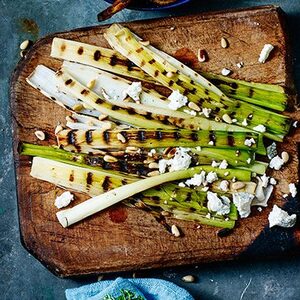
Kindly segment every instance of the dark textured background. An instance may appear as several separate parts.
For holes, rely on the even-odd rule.
[[[47,34],[84,26],[97,25],[96,14],[108,5],[101,0],[0,0],[0,36],[1,40],[0,65],[0,223],[0,299],[64,299],[64,289],[79,286],[87,283],[95,282],[98,278],[70,279],[61,279],[54,276],[26,251],[20,243],[19,236],[17,209],[11,140],[11,127],[8,89],[9,77],[19,58],[19,43],[28,38],[34,40]],[[300,258],[284,257],[266,261],[231,262],[212,264],[196,267],[191,267],[144,272],[136,276],[151,276],[170,280],[187,289],[197,299],[231,299],[300,299]],[[300,21],[300,0],[268,1],[251,0],[247,1],[229,0],[194,0],[191,4],[171,11],[159,12],[142,12],[125,10],[113,18],[110,22],[127,21],[171,15],[180,15],[204,11],[225,9],[270,4],[280,5],[286,13],[289,27],[289,33],[294,51],[294,68],[296,85],[299,91],[300,85],[300,41],[299,37]],[[197,283],[186,284],[181,281],[181,276],[192,273],[198,277]],[[38,26],[32,26],[32,19]],[[104,278],[113,278],[112,275]]]

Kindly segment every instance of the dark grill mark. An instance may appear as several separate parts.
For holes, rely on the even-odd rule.
[[[52,96],[50,98],[54,101],[56,101],[56,98]]]
[[[234,82],[232,83],[230,83],[231,88],[236,90],[238,88],[238,84]]]
[[[84,88],[81,92],[81,94],[85,96],[89,94],[89,91],[85,89]]]
[[[126,131],[121,131],[120,133],[122,134],[126,141],[127,144],[128,141],[128,136]]]
[[[138,140],[141,141],[145,141],[146,139],[146,132],[142,130],[139,130],[138,133]]]
[[[75,132],[78,130],[70,130],[67,135],[67,138],[68,144],[75,145],[76,143],[76,136]]]
[[[105,142],[108,143],[109,143],[110,139],[110,132],[108,130],[104,130],[106,131],[103,131],[103,137]]]
[[[220,107],[216,107],[214,110],[215,114],[216,113],[220,112]]]
[[[192,194],[193,193],[189,192],[186,197],[185,202],[190,202],[191,200]]]
[[[209,95],[209,91],[206,89],[205,88],[204,93],[207,95]]]
[[[160,197],[158,196],[154,196],[152,197],[151,197],[153,201],[158,202],[160,201]]]
[[[190,90],[191,95],[192,94],[196,94],[197,90],[196,88],[192,88],[194,89]]]
[[[107,176],[106,176],[102,184],[103,190],[105,191],[109,190],[110,186],[110,178]]]
[[[162,140],[163,136],[163,133],[162,132],[158,130],[157,132],[156,130],[156,139],[158,140]]]
[[[164,116],[163,120],[161,122],[166,125],[170,124],[169,123],[169,117],[168,116]]]
[[[85,137],[87,144],[91,144],[93,141],[93,130],[87,130],[85,133]]]
[[[227,140],[227,144],[230,146],[233,146],[235,142],[234,137],[232,132],[228,132]]]
[[[204,99],[202,98],[200,98],[197,103],[200,107],[201,107],[204,101]]]
[[[95,102],[97,104],[103,104],[104,102],[102,99],[98,98],[97,98]]]
[[[128,174],[129,171],[127,162],[124,160],[119,160],[119,165],[120,171],[125,172],[127,172]]]
[[[235,108],[240,108],[241,104],[240,102],[237,102],[235,106]]]
[[[177,140],[181,138],[181,136],[180,132],[176,131],[175,130],[174,135],[175,140]]]
[[[65,85],[68,85],[72,83],[72,79],[69,79],[65,81]]]
[[[147,113],[145,117],[147,120],[151,120],[152,118],[152,113],[148,112]]]
[[[126,61],[127,70],[130,71],[133,69],[134,65],[134,63],[133,63],[129,60]]]
[[[181,85],[182,84],[182,80],[178,79],[177,79],[176,83],[177,85]]]
[[[142,60],[141,63],[141,67],[142,67],[146,64],[145,60]]]
[[[217,232],[217,234],[218,236],[222,238],[223,237],[225,237],[229,235],[233,232],[233,229],[225,228],[221,229]]]
[[[118,60],[116,56],[117,55],[112,55],[110,59],[110,64],[111,66],[115,66],[117,64],[117,60]]]
[[[159,75],[159,71],[157,69],[154,73],[154,77],[157,77]]]
[[[166,69],[165,71],[164,69],[162,72],[163,75],[166,75],[167,73]]]
[[[113,105],[111,109],[115,111],[115,110],[119,110],[121,108],[115,105]]]
[[[134,115],[135,114],[135,110],[132,108],[128,108],[127,111],[130,115]]]
[[[190,82],[193,86],[195,84],[194,80],[191,80]]]
[[[121,181],[123,186],[124,185],[125,185],[129,182],[125,179],[124,179]]]
[[[136,48],[136,52],[139,53],[143,51],[144,50],[142,47],[137,49]]]
[[[64,44],[62,44],[60,48],[62,52],[64,52],[66,48],[66,45]]]
[[[69,181],[72,182],[74,181],[74,170],[72,170],[69,176]]]
[[[236,90],[234,89],[232,89],[228,92],[232,95],[236,95]]]
[[[254,93],[254,92],[253,88],[250,88],[249,91],[249,97],[252,98]]]
[[[149,62],[149,64],[152,64],[156,62],[155,59],[151,59]]]
[[[169,85],[170,88],[174,83],[174,81],[172,80],[170,80],[168,85]]]
[[[87,174],[86,183],[88,185],[92,184],[93,180],[93,173],[92,172],[88,172]]]
[[[198,141],[198,134],[196,132],[192,132],[194,133],[191,133],[191,139],[194,141]]]
[[[79,47],[78,51],[76,52],[80,55],[82,55],[82,54],[84,51],[83,47]]]
[[[97,61],[99,60],[101,56],[101,52],[98,50],[97,49],[94,53],[94,60]]]
[[[188,95],[190,91],[187,89],[185,89],[183,93],[184,96],[187,96]]]

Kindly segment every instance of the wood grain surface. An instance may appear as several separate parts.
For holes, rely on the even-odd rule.
[[[203,226],[197,229],[195,223],[173,220],[169,220],[170,224],[177,224],[185,235],[179,239],[171,235],[147,213],[133,208],[129,208],[119,205],[97,214],[67,229],[62,228],[55,216],[57,210],[54,205],[54,199],[61,190],[53,185],[30,177],[30,157],[18,157],[17,148],[20,141],[47,145],[55,143],[53,131],[58,122],[64,123],[67,112],[28,85],[24,80],[39,63],[55,69],[61,65],[61,61],[49,57],[52,37],[60,37],[106,47],[107,43],[102,34],[107,26],[98,26],[50,35],[38,41],[18,65],[13,75],[11,83],[11,102],[13,119],[16,175],[17,179],[20,228],[23,245],[54,273],[64,276],[136,270],[233,259],[263,252],[265,256],[272,255],[280,240],[279,252],[297,248],[300,240],[299,226],[293,229],[267,229],[267,217],[273,203],[292,209],[297,209],[297,203],[292,199],[283,199],[282,195],[288,192],[288,183],[298,181],[298,158],[297,143],[300,134],[295,133],[286,139],[282,147],[292,155],[289,164],[279,172],[272,174],[279,181],[269,206],[260,213],[254,207],[249,218],[239,221],[232,234],[222,238],[218,237],[216,228]],[[279,84],[292,89],[290,60],[282,13],[277,7],[268,6],[244,10],[212,13],[189,16],[135,22],[124,24],[157,47],[190,63],[195,69],[219,73],[225,67],[233,70],[232,77],[252,81]],[[260,51],[265,43],[275,44],[275,49],[267,63],[261,65],[257,62]],[[206,49],[209,56],[209,61],[200,65],[194,58],[199,48]],[[37,141],[34,132],[39,129],[47,132],[47,141]],[[230,47],[226,49],[220,47],[220,37],[227,37]],[[88,198],[77,192],[74,205]],[[235,64],[244,61],[245,67],[239,70]],[[299,112],[289,112],[296,119],[300,119]],[[263,243],[266,250],[258,251]]]

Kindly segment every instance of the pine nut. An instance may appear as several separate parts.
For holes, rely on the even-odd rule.
[[[230,124],[232,123],[232,119],[231,118],[228,114],[224,114],[222,117],[223,121]]]
[[[131,151],[137,151],[140,149],[138,148],[133,146],[130,146],[126,147],[126,150]]]
[[[72,108],[72,110],[76,111],[74,112],[79,112],[83,109],[83,105],[78,103],[79,104],[75,104]]]
[[[54,132],[55,134],[55,135],[59,133],[59,132],[63,130],[63,127],[61,125],[57,125]]]
[[[145,40],[140,40],[139,42],[141,45],[146,46],[150,45],[150,42],[147,40],[143,41]]]
[[[221,40],[221,47],[223,48],[227,48],[229,44],[226,38],[222,37]]]
[[[120,133],[117,134],[117,138],[120,142],[121,140],[121,143],[126,143],[126,138]]]
[[[285,162],[283,163],[287,163],[289,160],[289,154],[285,151],[283,152],[282,152],[281,156],[283,161]]]
[[[114,157],[109,155],[105,155],[103,158],[105,162],[117,162],[118,160],[118,159]]]
[[[183,277],[182,276],[182,280],[185,282],[191,283],[195,281],[195,277],[192,275],[187,275]]]
[[[198,49],[198,61],[201,62],[205,62],[207,59],[207,55],[205,50],[203,49]]]
[[[109,115],[100,114],[102,115],[99,115],[98,119],[101,121],[109,117],[107,116]]]
[[[37,131],[35,131],[34,135],[35,133],[35,135],[38,139],[43,141],[44,139],[45,141],[46,136],[44,132],[39,130]]]
[[[175,237],[179,237],[180,236],[180,232],[177,226],[176,225],[172,225],[171,228],[171,232]]]
[[[232,183],[232,188],[233,190],[237,190],[241,189],[245,187],[245,183],[243,182],[237,181],[239,182],[236,182]]]
[[[188,107],[192,109],[193,110],[197,111],[198,112],[201,110],[199,106],[193,102],[189,102],[188,105]]]
[[[87,83],[87,87],[90,89],[93,89],[94,85],[95,87],[96,80],[94,79],[92,80]]]
[[[149,172],[147,175],[147,176],[152,177],[160,175],[160,172],[158,171],[151,171],[153,172]]]
[[[30,43],[30,41],[28,40],[24,40],[20,45],[20,49],[23,50],[27,49]]]
[[[149,164],[149,168],[152,169],[158,169],[159,167],[158,163],[154,162],[153,162]]]

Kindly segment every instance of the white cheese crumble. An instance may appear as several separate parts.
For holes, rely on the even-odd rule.
[[[293,122],[292,126],[296,128],[298,127],[298,121],[294,121],[296,122]]]
[[[248,123],[246,117],[242,122],[243,127],[244,126],[248,126]]]
[[[257,127],[253,127],[253,130],[263,133],[266,132],[266,127],[264,125],[260,124],[260,125],[255,126]]]
[[[260,212],[262,212],[262,207],[259,207],[256,209]]]
[[[186,185],[190,186],[191,185],[195,186],[206,185],[205,179],[205,175],[206,175],[205,171],[201,171],[201,173],[200,174],[196,174],[191,178],[185,181]]]
[[[205,188],[204,186],[201,190],[205,192],[209,190],[209,187],[207,185]]]
[[[271,177],[269,181],[271,185],[276,185],[277,183],[277,181],[273,178]]]
[[[185,106],[188,101],[187,97],[183,95],[177,90],[175,92],[174,90],[168,98],[170,101],[170,103],[168,105],[169,108],[173,110],[176,110],[184,106]]]
[[[251,158],[249,158],[246,160],[247,164],[250,164],[251,162]]]
[[[222,191],[227,192],[229,189],[229,182],[227,180],[223,180],[220,182],[219,189]]]
[[[288,194],[283,194],[283,198],[287,198],[288,196]]]
[[[213,183],[213,182],[218,180],[218,177],[216,172],[211,171],[211,172],[208,173],[206,177],[206,181],[209,183]]]
[[[240,192],[238,193],[234,193],[233,196],[233,202],[235,205],[236,206],[241,218],[245,218],[249,216],[251,211],[251,205],[253,198],[254,200],[254,195],[244,192]]]
[[[288,213],[280,208],[276,205],[274,205],[273,208],[268,217],[270,229],[271,228],[275,226],[278,226],[286,228],[292,227],[295,225],[297,217],[296,214],[289,215]]]
[[[55,199],[55,206],[60,209],[61,208],[68,206],[70,203],[70,202],[74,200],[74,195],[72,194],[68,191],[67,191],[63,193]]]
[[[214,141],[209,141],[208,145],[214,146],[212,145],[214,145]]]
[[[224,76],[228,76],[231,72],[232,71],[226,68],[223,68],[221,72],[222,75]]]
[[[196,116],[197,112],[196,114],[196,111],[185,109],[183,111],[188,114],[193,115],[191,116]]]
[[[131,98],[136,101],[139,101],[140,99],[140,95],[142,91],[142,86],[141,82],[132,82],[127,88],[127,89],[123,91],[124,96],[128,95]]]
[[[254,139],[252,138],[248,139],[245,139],[244,145],[248,146],[249,147],[250,147],[254,144],[256,143]]]
[[[284,164],[284,160],[277,155],[276,156],[272,158],[269,164],[269,167],[276,170],[280,170],[281,168]]]
[[[189,169],[188,168],[191,163],[191,157],[187,152],[191,149],[183,148],[176,148],[176,150],[175,154],[173,158],[168,160],[164,159],[159,160],[159,171],[160,173],[164,173],[166,172],[166,168],[168,167],[170,172]]]
[[[228,165],[227,161],[225,160],[224,160],[220,163],[219,168],[220,169],[227,169]]]
[[[265,63],[265,62],[268,58],[271,52],[274,48],[274,46],[270,44],[265,44],[262,50],[261,51],[258,61],[261,63]]]
[[[211,166],[215,168],[219,167],[220,163],[217,162],[213,160],[211,164]]]
[[[269,181],[269,177],[267,176],[265,175],[267,174],[263,174],[260,178],[262,182],[262,187],[266,188],[268,185]]]
[[[294,183],[290,183],[289,186],[289,190],[293,198],[294,197],[297,195],[297,189],[295,184]]]
[[[181,182],[177,185],[180,187],[185,187],[186,186],[185,183]]]
[[[225,215],[229,213],[230,211],[230,201],[228,197],[224,196],[222,196],[219,198],[217,194],[212,192],[207,191],[207,197],[208,203],[207,201],[207,206],[210,211],[214,212],[219,215]]]
[[[244,63],[242,62],[240,62],[236,64],[238,68],[242,68],[244,65]]]
[[[267,206],[267,203],[269,199],[270,198],[274,188],[273,185],[268,185],[265,187],[263,186],[265,182],[265,180],[262,175],[261,179],[259,176],[256,177],[258,181],[257,186],[255,192],[255,197],[252,202],[251,205],[257,205],[265,207]]]
[[[204,108],[201,110],[203,111],[198,114],[202,115],[202,114],[207,118],[209,118],[210,117],[211,109],[209,108]]]
[[[266,148],[268,158],[270,159],[274,158],[277,154],[277,147],[275,142],[274,142]]]

